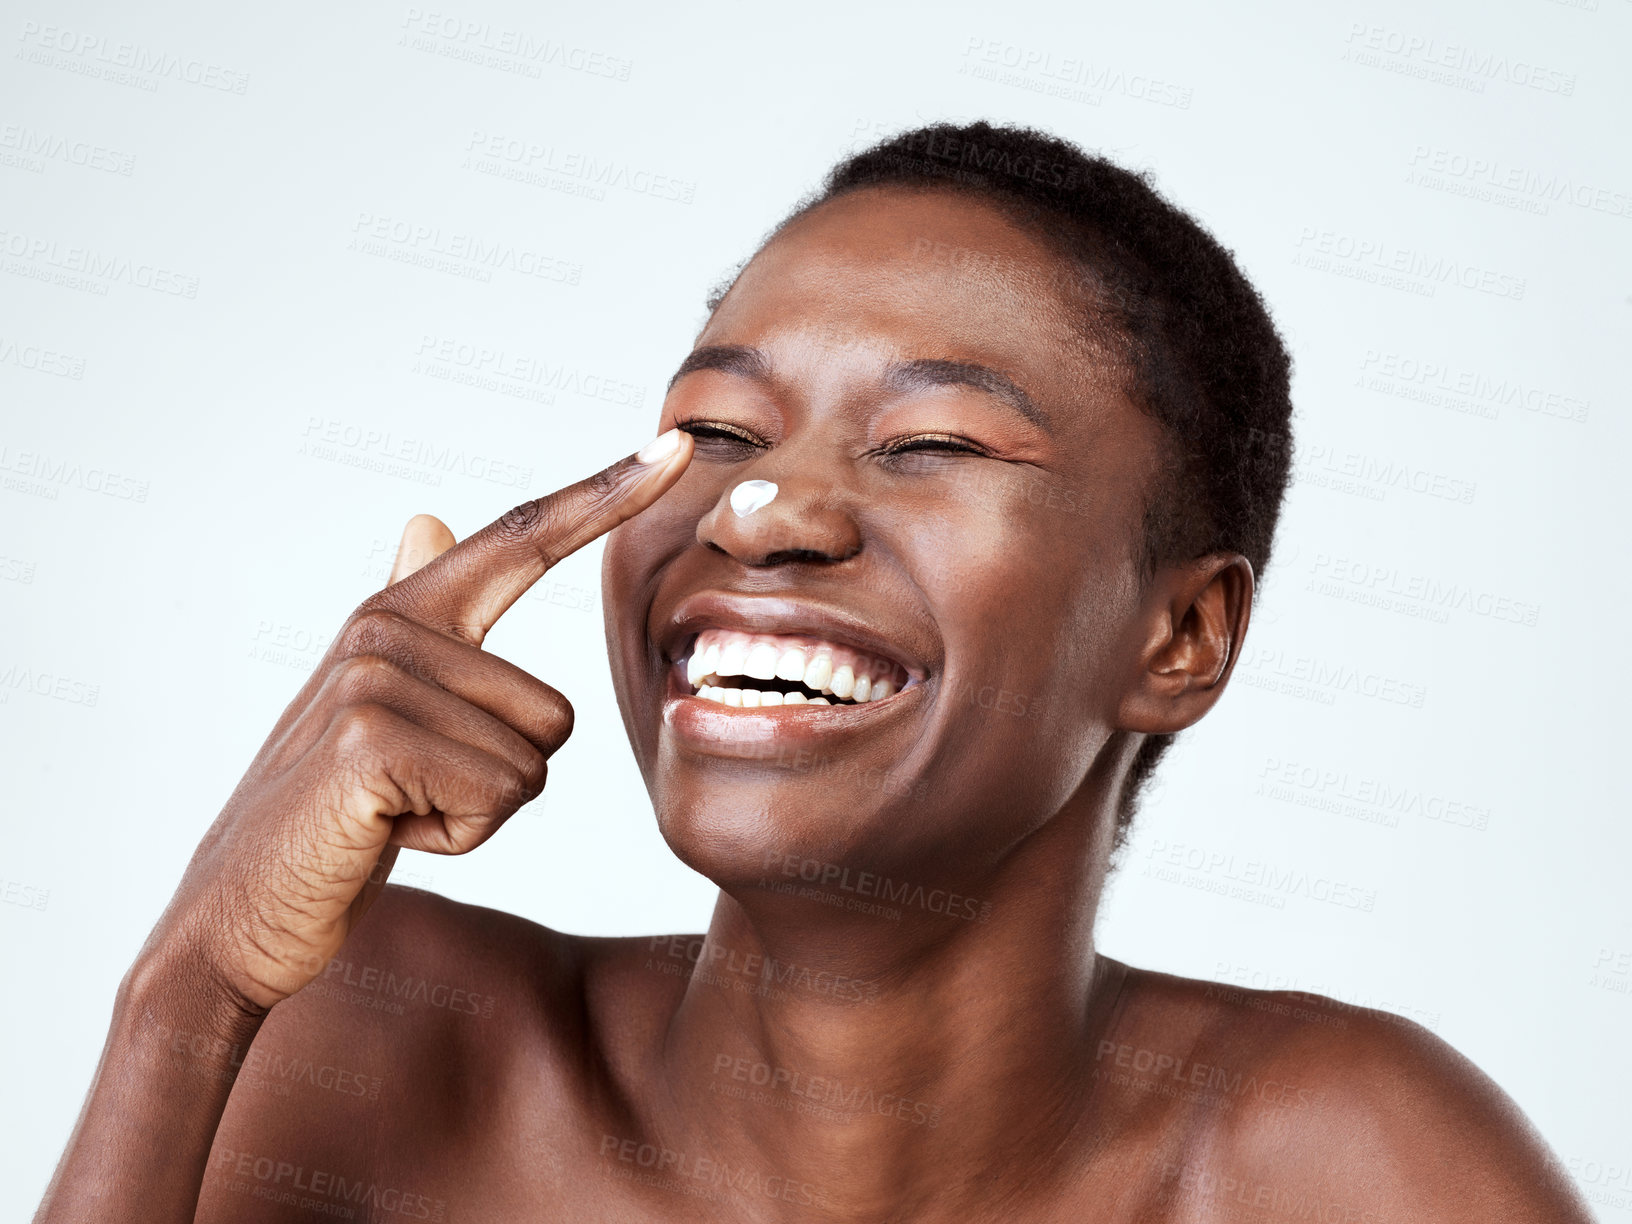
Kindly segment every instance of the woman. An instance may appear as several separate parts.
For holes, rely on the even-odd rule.
[[[977,125],[914,131],[851,159],[766,242],[723,294],[670,387],[653,444],[586,481],[514,510],[460,545],[434,518],[409,523],[393,583],[358,609],[248,770],[122,986],[103,1063],[39,1218],[259,1221],[312,1219],[1380,1220],[1587,1220],[1572,1190],[1514,1105],[1479,1071],[1419,1027],[1326,1000],[1229,990],[1122,965],[1095,952],[1092,926],[1111,857],[1157,756],[1220,697],[1240,649],[1284,494],[1290,457],[1287,357],[1260,301],[1223,248],[1135,176],[1037,132]],[[571,733],[572,707],[551,687],[479,649],[491,625],[552,564],[607,531],[602,579],[618,704],[666,841],[722,891],[707,935],[593,940],[384,883],[398,849],[468,852],[545,786],[546,760]]]

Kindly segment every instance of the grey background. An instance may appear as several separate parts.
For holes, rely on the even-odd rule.
[[[1632,175],[1626,160],[1628,1],[1157,7],[946,3],[903,10],[646,5],[605,12],[484,1],[455,7],[0,5],[0,719],[8,809],[0,869],[6,1081],[0,1215],[32,1211],[87,1088],[117,982],[243,768],[349,608],[382,582],[405,518],[429,510],[466,535],[516,502],[571,482],[645,442],[709,290],[844,153],[918,121],[984,117],[1033,123],[1143,169],[1236,251],[1295,347],[1300,460],[1275,559],[1230,694],[1171,754],[1103,913],[1102,947],[1134,963],[1246,985],[1306,988],[1409,1015],[1462,1049],[1521,1103],[1607,1220],[1632,1219],[1632,1073],[1621,1053],[1632,1010],[1618,620],[1628,606],[1621,475]],[[457,861],[405,853],[396,878],[573,931],[612,934],[703,929],[713,888],[675,861],[657,834],[614,707],[602,632],[597,544],[561,565],[492,635],[489,646],[568,693],[579,717],[546,791],[488,850]]]

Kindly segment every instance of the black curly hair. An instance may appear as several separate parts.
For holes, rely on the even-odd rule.
[[[1290,357],[1263,301],[1224,247],[1195,220],[1156,192],[1147,173],[1133,172],[1059,138],[1030,128],[976,122],[968,125],[935,124],[899,134],[843,160],[767,237],[767,242],[803,215],[837,197],[868,186],[964,192],[991,205],[1057,250],[1065,267],[1062,284],[1082,288],[1083,330],[1091,339],[1110,339],[1132,373],[1127,392],[1139,408],[1162,425],[1171,446],[1145,497],[1138,559],[1147,585],[1161,566],[1220,552],[1243,554],[1261,579],[1269,559],[1292,462]],[[1150,735],[1137,751],[1118,803],[1116,844],[1123,844],[1147,782],[1176,735]],[[734,276],[707,303],[711,315],[723,299]]]

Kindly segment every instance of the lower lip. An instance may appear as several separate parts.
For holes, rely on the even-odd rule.
[[[734,707],[694,695],[679,663],[669,667],[663,707],[663,723],[682,740],[701,749],[752,759],[763,745],[783,746],[804,743],[831,743],[846,735],[876,733],[886,720],[906,715],[919,704],[925,684],[919,681],[881,700],[847,705],[798,704],[769,707]]]

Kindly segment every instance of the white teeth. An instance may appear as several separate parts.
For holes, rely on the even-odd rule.
[[[716,676],[723,677],[743,674],[743,664],[748,652],[747,644],[739,639],[728,641],[719,648],[719,656],[710,672]]]
[[[837,705],[849,702],[859,704],[886,699],[898,692],[895,679],[876,679],[864,672],[858,676],[856,664],[846,663],[835,666],[834,649],[816,645],[780,647],[773,641],[755,640],[749,634],[723,635],[700,649],[695,642],[685,667],[688,684],[698,697],[734,707],[756,708],[806,704]],[[783,693],[768,686],[728,686],[714,682],[730,677],[767,681],[791,681],[803,686],[804,692]],[[888,675],[892,664],[879,664]],[[865,659],[859,666],[871,666]]]
[[[782,693],[776,690],[760,690],[749,687],[742,688],[722,686],[704,685],[697,689],[696,696],[721,704],[746,708],[759,708],[806,704],[827,706],[837,704],[825,696],[806,697],[802,692]],[[881,682],[880,687],[873,692],[871,700],[876,700],[888,695],[892,686],[887,682]]]
[[[706,682],[736,677],[761,681],[788,681],[801,685],[808,694],[822,694],[831,698],[827,704],[875,702],[898,693],[897,667],[888,661],[857,654],[849,647],[810,641],[797,646],[781,645],[776,634],[753,634],[744,631],[705,629],[693,641],[692,653],[684,665],[689,687],[700,696]],[[740,689],[735,702],[721,695],[713,699],[735,705],[741,705]],[[889,679],[871,674],[876,669]],[[769,686],[755,686],[762,694]],[[760,699],[758,705],[773,704]],[[725,688],[717,683],[706,687]]]
[[[826,692],[833,673],[831,655],[819,654],[807,666],[803,676],[794,678],[800,679],[805,686],[818,692]]]
[[[772,679],[776,673],[778,658],[777,648],[768,643],[757,643],[749,650],[743,665],[743,674],[751,678],[764,679]]]
[[[782,652],[775,665],[774,677],[791,681],[803,681],[806,669],[806,653],[802,648],[790,647]]]

